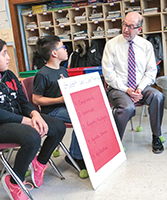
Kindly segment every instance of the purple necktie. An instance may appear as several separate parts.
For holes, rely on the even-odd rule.
[[[1,72],[0,74],[0,80],[2,77]]]
[[[128,56],[128,86],[129,88],[133,88],[135,90],[137,86],[136,81],[136,66],[135,59],[135,55],[132,44],[133,44],[133,41],[129,41],[129,45]]]

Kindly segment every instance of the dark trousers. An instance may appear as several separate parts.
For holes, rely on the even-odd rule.
[[[109,100],[114,107],[113,113],[117,127],[121,139],[122,139],[127,124],[130,119],[135,115],[136,111],[134,102],[132,101],[127,93],[111,88],[109,88],[108,92],[108,96]],[[159,136],[161,135],[161,126],[163,114],[164,106],[164,96],[161,92],[154,88],[150,86],[148,86],[142,91],[143,99],[139,101],[143,104],[144,104],[148,105],[148,112],[150,117],[150,121],[151,129],[153,134]]]
[[[36,155],[40,147],[41,142],[41,138],[39,134],[35,129],[30,126],[19,123],[6,123],[0,125],[0,143],[16,143],[20,145],[21,147],[16,155],[15,161],[13,169],[18,176],[21,180],[22,181],[24,181],[26,171],[27,171],[29,165]],[[48,161],[53,151],[57,146],[62,139],[65,133],[66,128],[65,127],[64,123],[60,120],[54,118],[47,115],[41,114],[43,118],[48,125],[49,129],[48,133],[44,141],[38,156],[38,161],[42,164],[46,164]],[[11,178],[12,182],[14,181]]]

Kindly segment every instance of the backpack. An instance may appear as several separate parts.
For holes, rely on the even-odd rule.
[[[87,61],[86,65],[89,66],[101,66],[101,59],[102,57],[99,50],[99,46],[97,41],[96,40],[92,40],[91,45],[88,50],[87,55]]]
[[[87,58],[87,50],[86,45],[84,40],[79,40],[74,43],[75,47],[75,51],[71,53],[70,57],[69,58],[68,68],[86,67],[87,66],[86,62]]]
[[[163,52],[162,47],[161,36],[158,34],[153,34],[155,35],[148,36],[147,39],[148,40],[152,43],[154,50],[156,60],[157,66],[157,76],[160,75],[161,72],[163,67],[163,62],[162,64],[163,58]]]
[[[71,54],[69,58],[69,62],[68,67],[71,68],[81,67],[96,66],[101,66],[101,61],[104,48],[105,44],[105,41],[103,40],[92,40],[91,45],[89,48],[86,48],[85,44],[84,46],[84,41],[82,40],[83,41],[78,41],[76,44],[76,51],[75,51]]]

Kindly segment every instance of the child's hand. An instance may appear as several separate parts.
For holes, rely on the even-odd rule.
[[[21,122],[22,124],[26,124],[27,125],[32,126],[31,119],[32,118],[24,117],[23,118]]]
[[[32,127],[37,130],[40,135],[42,137],[46,135],[48,131],[48,126],[47,124],[43,119],[39,113],[35,110],[33,110],[30,115],[31,117],[32,118],[26,117],[24,116],[21,123],[24,124],[28,125]]]
[[[48,131],[48,126],[47,124],[41,116],[37,111],[32,111],[31,114],[32,114],[32,118],[31,119],[33,127],[38,131],[41,136],[42,137],[46,135]]]
[[[62,73],[61,75],[60,73],[60,79],[61,79],[65,78]]]
[[[58,98],[60,98],[60,102],[63,103],[64,103],[64,99],[62,95],[61,97]]]

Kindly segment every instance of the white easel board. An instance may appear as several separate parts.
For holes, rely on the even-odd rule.
[[[112,173],[126,160],[126,156],[124,152],[122,144],[118,133],[109,103],[100,76],[98,72],[91,73],[63,79],[61,79],[58,81],[73,125],[80,147],[87,169],[93,188],[95,189]]]

